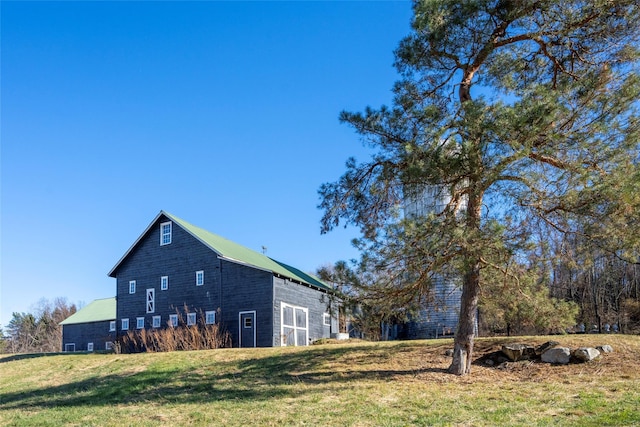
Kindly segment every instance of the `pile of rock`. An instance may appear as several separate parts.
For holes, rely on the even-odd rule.
[[[601,353],[610,353],[614,349],[609,345],[603,345],[595,347],[581,347],[573,350],[567,347],[559,346],[559,342],[549,341],[537,347],[526,344],[513,344],[503,345],[501,351],[508,360],[514,362],[524,360],[532,360],[539,359],[543,362],[554,364],[567,364],[571,362],[582,363],[590,361],[600,356]]]

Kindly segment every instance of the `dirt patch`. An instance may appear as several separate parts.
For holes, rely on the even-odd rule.
[[[391,365],[396,371],[395,379],[402,381],[421,381],[445,383],[475,382],[502,383],[506,381],[559,382],[567,384],[596,380],[601,377],[611,380],[640,379],[640,337],[634,342],[638,345],[629,345],[628,336],[626,342],[613,335],[585,335],[579,336],[500,338],[481,338],[475,342],[471,375],[460,377],[448,374],[447,370],[452,358],[444,353],[453,346],[451,340],[438,344],[421,345],[417,342],[405,345],[393,352],[393,358],[386,362],[387,369]],[[501,353],[502,345],[510,343],[520,343],[538,346],[551,339],[558,342],[560,346],[565,346],[573,349],[585,346],[595,347],[599,345],[609,344],[615,349],[613,353],[604,353],[595,360],[585,363],[573,363],[566,365],[553,365],[536,360],[488,364],[486,360],[495,360]]]

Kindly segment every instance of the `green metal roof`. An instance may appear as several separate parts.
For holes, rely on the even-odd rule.
[[[225,259],[242,263],[275,273],[325,290],[331,290],[328,286],[318,278],[310,274],[305,273],[298,269],[273,259],[208,231],[193,225],[173,215],[162,212],[167,218],[173,221]]]
[[[67,325],[102,321],[115,320],[116,318],[116,298],[114,297],[95,300],[61,322],[60,325]]]
[[[264,270],[269,271],[275,274],[325,290],[332,290],[329,286],[313,275],[305,273],[298,269],[273,259],[201,228],[187,222],[175,216],[164,211],[161,211],[144,232],[110,272],[108,276],[115,277],[115,272],[120,265],[137,245],[142,238],[157,221],[163,216],[182,228],[198,240],[215,252],[220,258],[247,265]]]

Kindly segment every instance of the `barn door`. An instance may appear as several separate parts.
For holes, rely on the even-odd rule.
[[[239,313],[239,347],[256,347],[256,311],[245,311]]]
[[[308,345],[308,309],[306,308],[293,306],[283,302],[281,305],[281,335],[282,339],[281,344],[283,346],[304,346]]]

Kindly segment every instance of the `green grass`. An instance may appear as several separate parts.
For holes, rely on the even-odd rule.
[[[451,376],[445,372],[449,362],[443,351],[451,346],[451,341],[426,341],[331,344],[304,348],[238,349],[127,355],[102,354],[0,355],[0,424],[22,426],[98,425],[102,426],[211,425],[306,425],[354,426],[443,425],[485,426],[500,425],[543,426],[551,425],[618,426],[640,425],[640,336],[584,336],[553,337],[568,346],[611,343],[616,351],[588,364],[555,366],[539,363],[511,364],[505,370],[476,364],[471,375],[464,377]],[[477,357],[498,350],[501,344],[515,339],[482,339],[477,342]],[[546,337],[525,337],[519,342],[542,343]]]

